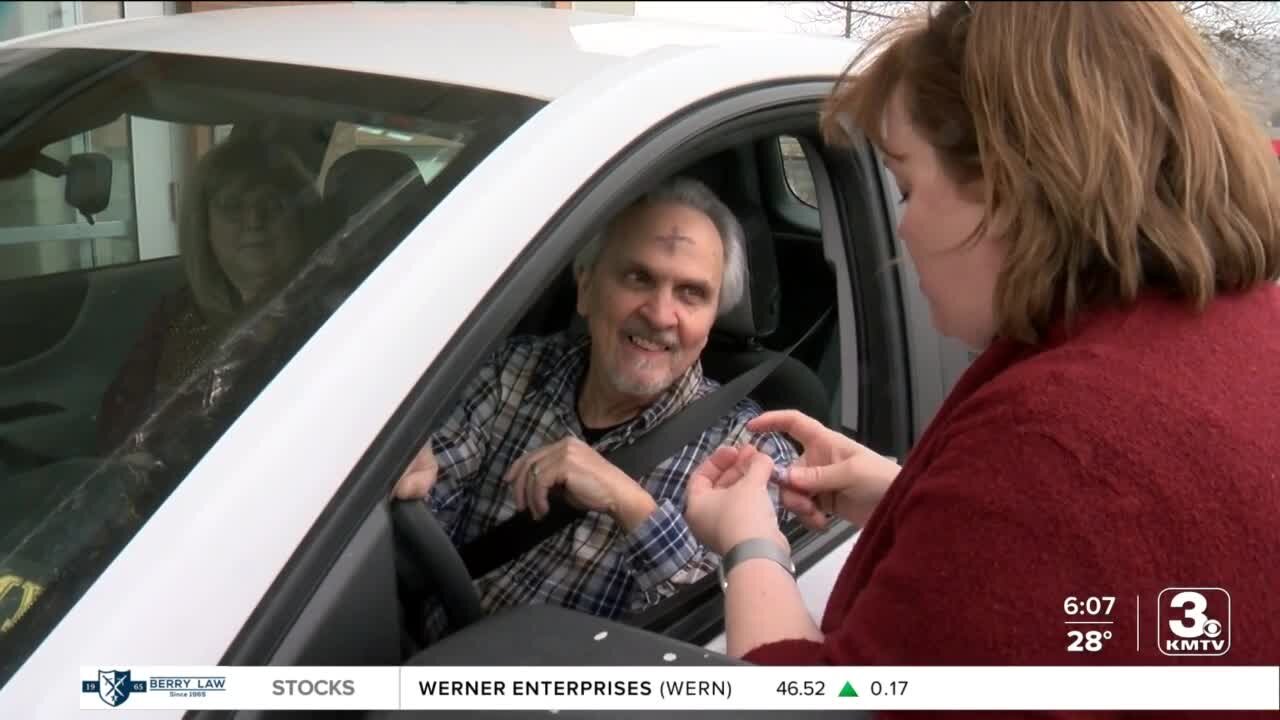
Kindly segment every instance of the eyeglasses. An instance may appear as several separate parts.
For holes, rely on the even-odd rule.
[[[259,222],[268,223],[279,219],[298,206],[281,192],[271,188],[266,188],[247,192],[228,192],[214,197],[209,205],[224,222],[243,223],[248,219],[250,209]]]

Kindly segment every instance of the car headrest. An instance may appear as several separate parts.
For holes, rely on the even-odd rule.
[[[717,334],[741,339],[766,337],[776,331],[779,323],[781,291],[772,232],[761,202],[758,188],[748,184],[760,175],[749,149],[738,148],[721,152],[703,159],[685,170],[682,175],[695,178],[707,185],[734,213],[742,227],[744,234],[748,280],[742,300],[732,309],[717,319],[714,330]]]
[[[407,155],[391,150],[376,148],[361,148],[341,156],[329,169],[324,182],[324,198],[327,204],[345,220],[366,207],[382,193],[395,186],[408,175],[413,186],[405,195],[411,198],[427,191],[417,164]]]
[[[741,300],[731,309],[719,317],[714,326],[715,332],[741,339],[766,337],[776,331],[780,314],[780,288],[772,232],[762,211],[735,206],[729,202],[743,229],[746,247],[747,283]]]

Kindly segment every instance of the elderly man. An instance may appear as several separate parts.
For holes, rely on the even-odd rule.
[[[792,461],[796,451],[778,434],[755,436],[744,427],[761,409],[748,399],[645,477],[631,478],[601,456],[612,448],[630,443],[718,385],[703,376],[699,359],[716,318],[742,299],[747,281],[743,232],[734,215],[700,182],[680,178],[657,188],[621,212],[576,258],[577,310],[587,325],[586,339],[570,331],[543,338],[514,337],[480,368],[457,408],[409,466],[394,490],[399,499],[427,497],[431,508],[458,546],[469,542],[499,522],[527,509],[536,519],[546,515],[550,488],[561,485],[569,502],[586,512],[584,517],[515,560],[476,579],[484,606],[490,611],[518,604],[555,603],[607,617],[645,608],[715,570],[716,558],[694,540],[682,516],[687,477],[719,447],[750,442],[783,467]],[[442,612],[428,620],[428,631],[438,635],[443,626]]]

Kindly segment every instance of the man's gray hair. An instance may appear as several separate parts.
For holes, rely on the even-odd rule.
[[[724,265],[717,314],[723,315],[739,303],[745,293],[748,278],[744,232],[740,223],[730,209],[703,182],[690,178],[680,177],[667,181],[645,194],[627,209],[642,205],[672,204],[687,207],[703,213],[712,221],[723,243]],[[609,221],[604,228],[576,256],[573,267],[576,274],[593,269],[608,238],[616,228],[616,224],[625,211]]]

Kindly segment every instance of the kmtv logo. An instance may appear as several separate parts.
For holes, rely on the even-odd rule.
[[[1231,636],[1230,613],[1230,597],[1226,590],[1219,588],[1167,588],[1160,593],[1158,602],[1159,614],[1158,644],[1161,653],[1171,656],[1220,656],[1226,654],[1230,648]]]

